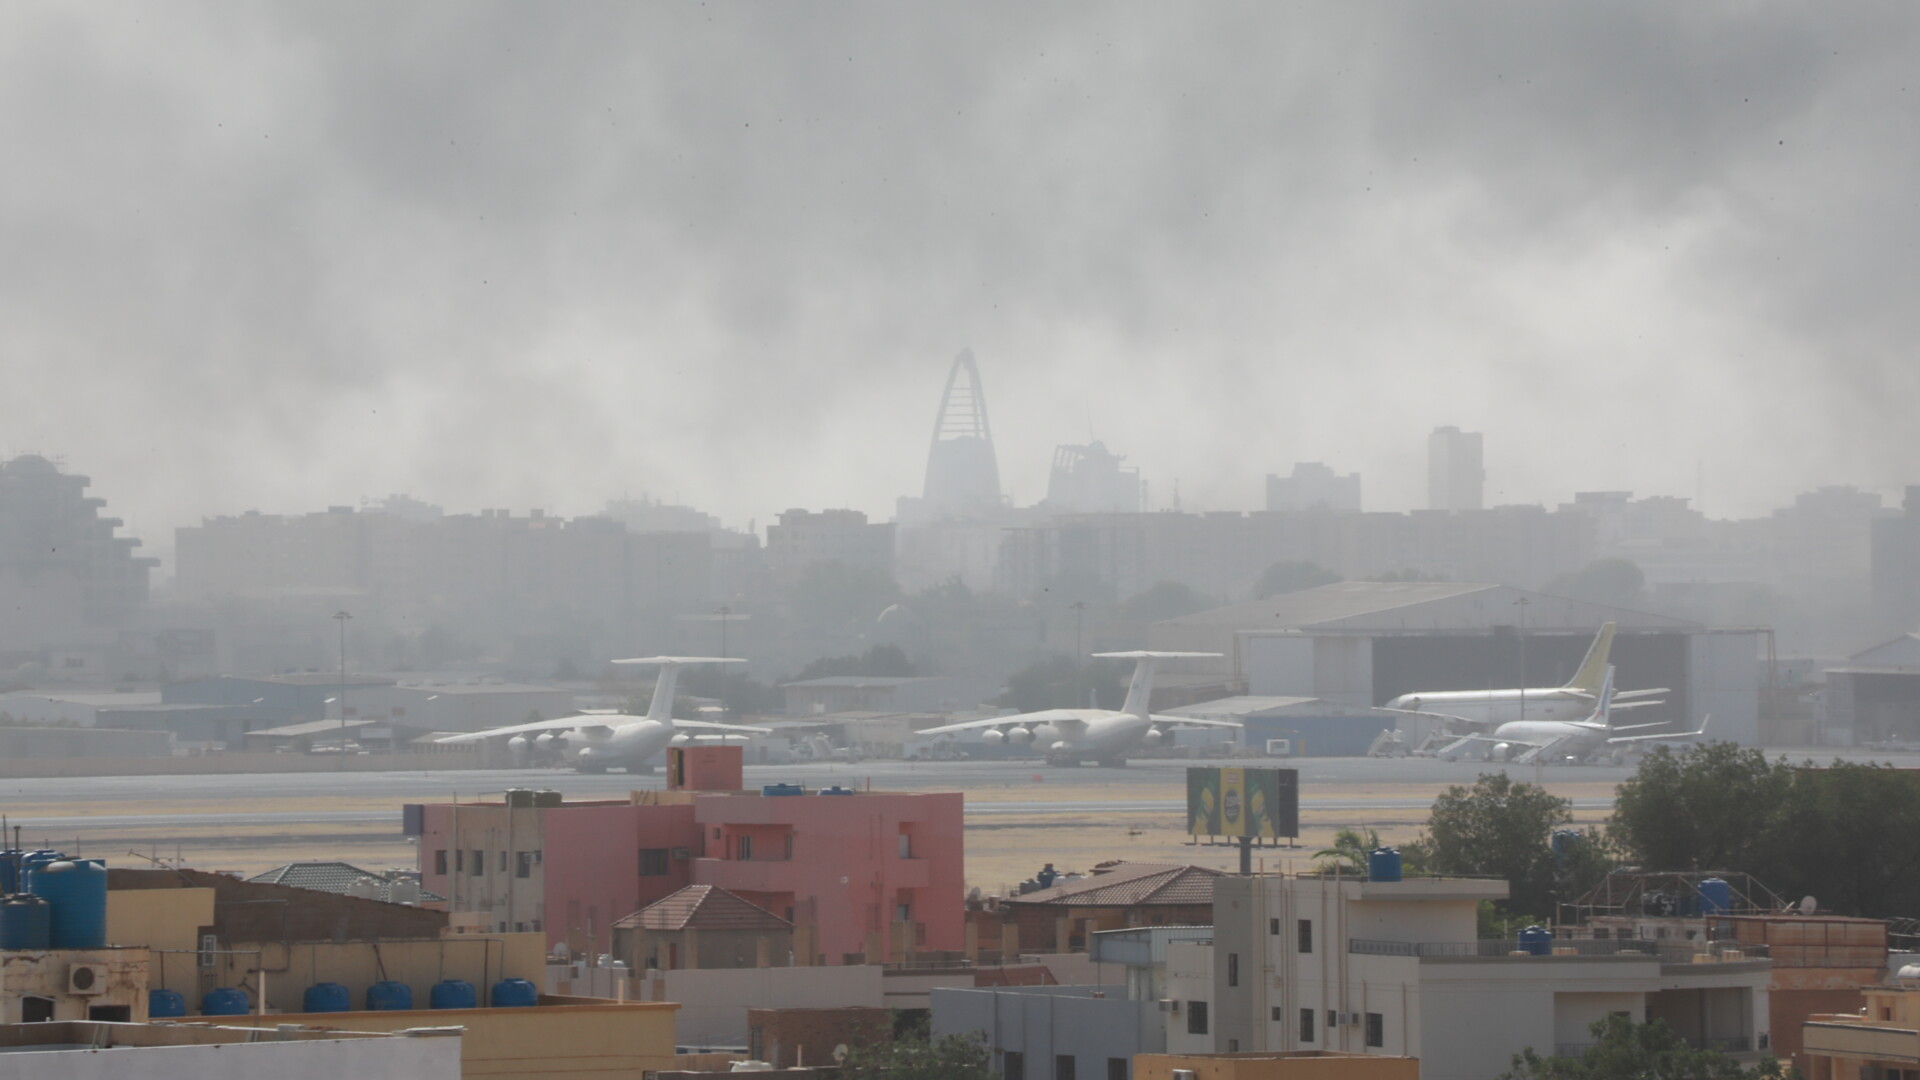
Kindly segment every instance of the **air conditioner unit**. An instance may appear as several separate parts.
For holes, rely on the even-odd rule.
[[[69,993],[75,995],[96,995],[104,993],[107,989],[108,977],[107,966],[100,964],[76,963],[69,966],[67,985]]]
[[[1180,1002],[1176,999],[1160,999],[1157,1003],[1159,1011],[1169,1013],[1175,1013],[1179,1012]]]
[[[671,849],[671,857],[676,860],[686,860],[690,858],[690,848],[684,846],[680,847],[675,847]]]
[[[1356,1012],[1338,1012],[1336,1015],[1337,1026],[1357,1026],[1361,1024],[1362,1020],[1361,1014]]]
[[[1171,1071],[1171,1080],[1197,1080],[1197,1072],[1194,1070],[1176,1069]]]

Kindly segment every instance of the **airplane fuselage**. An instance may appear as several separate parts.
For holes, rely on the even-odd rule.
[[[1609,733],[1558,721],[1527,720],[1500,724],[1491,735],[1495,742],[1493,756],[1504,757],[1508,754],[1499,750],[1499,741],[1510,740],[1516,744],[1551,745],[1553,754],[1556,758],[1568,757],[1581,759],[1606,746]]]
[[[640,718],[613,725],[608,729],[589,729],[570,733],[543,741],[538,736],[513,747],[516,752],[557,752],[564,763],[582,771],[601,771],[608,768],[638,768],[670,745],[676,733],[672,724]]]
[[[1583,720],[1593,709],[1592,696],[1562,688],[1517,689],[1418,692],[1399,696],[1388,703],[1387,708],[1438,713],[1457,716],[1484,726],[1511,723],[1557,722]]]

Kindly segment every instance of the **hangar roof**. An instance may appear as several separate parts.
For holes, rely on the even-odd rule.
[[[1174,627],[1285,631],[1304,630],[1379,632],[1478,630],[1525,621],[1529,632],[1591,632],[1603,622],[1613,621],[1623,629],[1699,629],[1699,624],[1655,614],[1628,610],[1501,585],[1441,582],[1381,582],[1347,581],[1183,616],[1157,625]]]

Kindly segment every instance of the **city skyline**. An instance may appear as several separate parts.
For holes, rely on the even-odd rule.
[[[1366,477],[1369,506],[1419,505],[1425,434],[1442,424],[1487,434],[1488,503],[1553,502],[1592,488],[1695,497],[1713,517],[1753,516],[1825,482],[1892,494],[1920,471],[1903,408],[1920,390],[1911,304],[1907,69],[1920,18],[1896,8],[1803,12],[1642,4],[1556,15],[1501,4],[1437,12],[1086,9],[922,12],[842,6],[798,11],[579,7],[567,21],[508,6],[296,9],[13,7],[2,16],[0,123],[22,168],[0,196],[0,229],[15,257],[3,304],[17,407],[0,451],[61,455],[156,549],[172,527],[251,508],[282,513],[407,491],[447,505],[590,512],[621,492],[651,492],[742,524],[792,506],[851,507],[881,518],[921,484],[925,433],[949,358],[971,346],[992,396],[1004,485],[1018,504],[1039,500],[1052,447],[1100,440],[1143,470],[1154,506],[1254,508],[1265,474],[1317,459]]]

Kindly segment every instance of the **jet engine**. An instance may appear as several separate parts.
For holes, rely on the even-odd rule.
[[[580,766],[586,767],[593,763],[595,759],[601,756],[601,751],[590,746],[581,748],[577,754],[577,761]]]
[[[1031,729],[1024,727],[1014,727],[1005,734],[1008,742],[1018,745],[1030,744],[1034,738],[1034,733]]]
[[[543,750],[559,750],[564,748],[567,740],[563,734],[549,732],[541,734],[534,739],[534,745]]]
[[[1061,733],[1057,726],[1049,722],[1043,722],[1033,728],[1033,736],[1037,739],[1050,744],[1058,740]]]
[[[670,745],[681,746],[688,744],[691,740],[690,736],[683,733],[677,733],[670,737]]]
[[[1149,746],[1159,745],[1166,737],[1165,731],[1157,727],[1152,727],[1142,737],[1143,743]]]
[[[1007,740],[1007,735],[998,729],[989,729],[982,734],[982,741],[986,744],[992,746],[997,746],[1003,743]]]
[[[508,740],[507,745],[510,751],[517,754],[525,752],[528,748],[529,742],[525,736],[514,736]]]
[[[1489,756],[1491,760],[1503,762],[1509,760],[1512,749],[1511,743],[1500,742],[1493,745]]]

